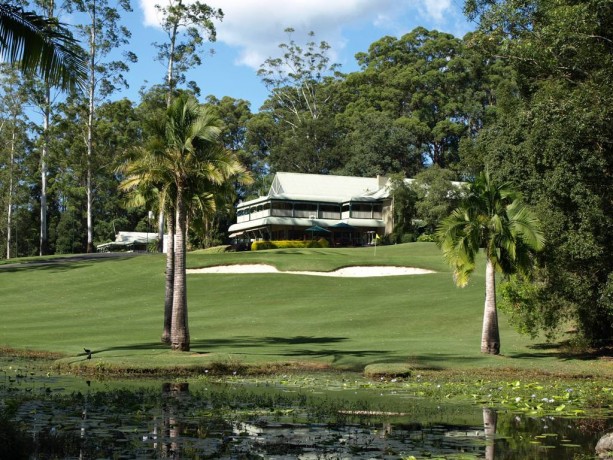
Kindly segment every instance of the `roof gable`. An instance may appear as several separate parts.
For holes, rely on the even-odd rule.
[[[381,185],[379,178],[370,178],[330,175],[325,175],[294,173],[278,172],[275,176],[268,195],[270,197],[283,197],[287,198],[296,197],[311,197],[314,199],[320,199],[333,197],[337,199],[349,200],[354,197],[369,195],[380,190],[388,180],[384,180]]]

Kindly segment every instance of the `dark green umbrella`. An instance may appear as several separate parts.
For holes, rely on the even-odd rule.
[[[352,231],[356,228],[344,222],[339,222],[339,223],[332,225],[330,228],[337,230],[339,230]]]
[[[305,228],[305,232],[314,234],[317,233],[321,233],[325,234],[327,233],[331,233],[330,231],[320,226],[316,225],[313,226],[306,229]]]

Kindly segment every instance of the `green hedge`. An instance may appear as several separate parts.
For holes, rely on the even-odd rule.
[[[417,239],[418,242],[437,242],[437,240],[436,236],[437,235],[424,233],[425,234],[420,235]]]
[[[329,248],[329,242],[323,238],[316,240],[290,240],[268,241],[256,241],[252,243],[251,248],[252,251],[271,249],[301,248]]]

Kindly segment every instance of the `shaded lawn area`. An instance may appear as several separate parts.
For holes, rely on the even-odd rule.
[[[600,360],[578,360],[559,355],[556,348],[542,347],[511,330],[505,319],[501,317],[502,357],[483,356],[479,351],[484,283],[482,270],[476,274],[467,289],[457,289],[435,246],[428,244],[410,244],[377,248],[376,258],[372,248],[316,250],[265,251],[261,253],[193,254],[187,259],[190,267],[238,263],[270,263],[282,270],[325,270],[352,265],[403,265],[437,270],[437,274],[408,276],[361,278],[341,278],[283,274],[238,274],[188,275],[189,320],[192,349],[189,353],[174,353],[158,342],[161,332],[164,292],[164,255],[111,259],[74,261],[58,264],[0,269],[1,303],[0,346],[60,352],[66,355],[65,362],[84,365],[149,367],[166,366],[206,366],[214,362],[253,364],[296,362],[360,371],[370,364],[405,364],[424,369],[470,369],[488,367],[533,369],[572,373],[611,373],[611,363]],[[86,361],[82,348],[94,349],[93,360]]]

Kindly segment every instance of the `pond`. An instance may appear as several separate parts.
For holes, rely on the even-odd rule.
[[[602,435],[613,430],[613,419],[607,415],[595,417],[569,417],[500,410],[466,402],[438,401],[416,396],[399,385],[367,385],[337,375],[326,381],[323,377],[314,385],[296,383],[299,379],[231,379],[195,378],[183,381],[138,380],[122,381],[93,381],[46,372],[28,361],[0,358],[0,459],[95,458],[123,459],[142,458],[202,459],[207,458],[269,459],[406,458],[485,459],[595,459],[595,445]]]

